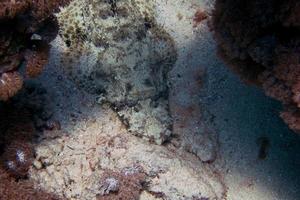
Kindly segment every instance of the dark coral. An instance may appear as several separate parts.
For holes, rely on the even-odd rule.
[[[18,200],[22,199],[27,200],[58,200],[61,199],[40,189],[35,187],[28,177],[28,172],[34,159],[34,145],[38,132],[35,121],[39,112],[43,112],[43,105],[37,105],[44,101],[43,95],[40,90],[36,91],[31,87],[27,86],[28,83],[26,83],[22,92],[14,97],[10,102],[0,103],[0,180],[0,200]],[[42,100],[34,100],[40,98]],[[31,94],[25,94],[25,92],[29,93]]]
[[[28,51],[26,54],[25,59],[27,60],[26,67],[26,77],[28,77],[33,78],[38,76],[42,72],[43,68],[43,66],[47,64],[48,60],[48,49],[46,48],[41,51]]]
[[[0,180],[1,178],[0,185],[0,200],[52,200],[59,200],[59,198],[54,195],[47,193],[40,189],[35,189],[33,183],[27,180],[22,181],[18,181],[14,178],[9,175],[4,169],[0,168]]]
[[[299,16],[300,1],[296,0],[254,0],[250,1],[238,0],[217,0],[215,6],[212,17],[212,27],[218,47],[218,53],[223,60],[236,72],[241,75],[242,78],[248,82],[254,83],[262,87],[267,95],[276,99],[282,102],[284,109],[281,116],[293,131],[300,132],[300,32],[300,14]]]
[[[66,4],[69,0],[53,0],[49,1],[41,0],[2,0],[0,3],[0,99],[5,101],[16,94],[21,89],[24,77],[29,78],[34,77],[41,73],[43,67],[47,62],[49,46],[49,42],[56,37],[58,30],[58,25],[54,16],[52,14],[60,8],[58,7]],[[25,66],[25,74],[22,74],[21,66]]]
[[[13,142],[5,148],[5,151],[2,156],[4,166],[8,172],[9,173],[13,176],[17,178],[22,177],[26,177],[27,173],[29,169],[32,164],[34,156],[33,153],[33,149],[31,144],[27,142],[25,142],[21,140],[22,141],[15,141]]]
[[[23,79],[21,75],[16,71],[11,71],[13,72],[6,72],[1,74],[0,81],[0,99],[4,100],[8,100],[9,98],[13,96],[22,88],[23,84]]]

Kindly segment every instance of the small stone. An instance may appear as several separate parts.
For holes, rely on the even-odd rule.
[[[43,169],[42,168],[43,166],[41,162],[37,160],[34,160],[33,165],[37,170]]]
[[[119,189],[119,182],[116,178],[112,177],[105,179],[101,186],[101,193],[99,194],[104,195],[111,193],[112,192],[117,192]]]
[[[42,40],[42,37],[41,36],[37,34],[34,34],[31,36],[31,40]]]

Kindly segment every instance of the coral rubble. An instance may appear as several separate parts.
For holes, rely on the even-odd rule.
[[[143,183],[145,183],[146,176],[138,166],[133,166],[135,167],[129,167],[122,170],[122,172],[116,172],[107,170],[102,176],[101,185],[101,194],[98,195],[97,199],[100,200],[111,200],[118,199],[131,200],[135,200],[139,199],[140,194],[143,188]]]
[[[177,149],[170,150],[164,146],[151,144],[140,139],[128,133],[121,121],[115,112],[110,109],[101,109],[96,105],[85,109],[83,115],[87,117],[81,121],[77,121],[74,126],[74,130],[62,127],[62,129],[57,131],[45,131],[35,148],[36,155],[33,167],[30,172],[30,177],[37,186],[64,197],[76,200],[87,199],[91,200],[102,199],[128,199],[124,197],[141,197],[138,199],[155,199],[155,196],[165,199],[185,199],[190,200],[205,197],[212,199],[221,199],[226,193],[226,187],[223,183],[219,173],[218,174],[194,155]],[[189,187],[182,183],[189,181]],[[147,181],[144,184],[144,175]],[[96,117],[90,113],[97,114]]]
[[[212,26],[218,47],[218,52],[225,62],[229,64],[231,68],[243,77],[244,80],[260,85],[268,96],[272,97],[282,102],[284,109],[281,116],[291,129],[300,133],[300,109],[299,111],[300,101],[299,95],[300,73],[300,35],[299,37],[300,18],[298,10],[300,5],[300,1],[294,0],[283,1],[275,0],[257,0],[251,1],[217,0],[213,13],[212,22]]]
[[[61,29],[59,33],[64,45],[58,45],[63,52],[61,60],[65,70],[76,83],[87,91],[91,93],[99,95],[99,101],[109,103],[124,116],[125,110],[136,109],[139,103],[149,99],[155,103],[159,101],[163,104],[167,103],[166,99],[168,95],[168,82],[167,77],[169,72],[176,60],[177,56],[174,43],[170,36],[156,23],[154,16],[153,1],[129,0],[108,1],[102,0],[92,0],[86,1],[80,0],[76,0],[68,6],[64,8],[58,15],[58,19]],[[141,121],[146,121],[153,118],[158,124],[154,125],[160,130],[154,131],[160,135],[154,137],[156,143],[161,143],[168,137],[170,130],[165,128],[170,126],[170,116],[160,120],[159,112],[145,112]],[[133,112],[127,112],[126,117],[129,121],[136,120]],[[154,133],[147,132],[147,128],[142,131],[146,139]],[[162,109],[160,113],[165,113],[168,106],[160,106],[156,109]],[[136,129],[132,127],[130,130]]]
[[[68,0],[60,0],[48,1],[47,3],[43,0],[32,1],[28,0],[5,0],[0,2],[0,99],[5,101],[16,94],[22,87],[24,78],[29,78],[34,77],[40,74],[44,66],[47,62],[49,42],[55,38],[58,30],[58,24],[53,16],[53,12],[58,10],[59,6],[66,4]],[[22,66],[25,66],[25,73],[23,73]]]

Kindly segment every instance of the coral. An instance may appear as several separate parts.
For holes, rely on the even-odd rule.
[[[33,184],[29,181],[18,181],[11,177],[9,175],[5,170],[0,168],[0,180],[1,178],[0,187],[0,191],[1,197],[0,195],[0,200],[21,200],[19,199],[28,200],[59,200],[59,198],[51,194],[49,194],[41,190],[37,189],[35,189]]]
[[[45,99],[43,97],[44,93],[40,90],[28,86],[29,82],[24,83],[24,90],[18,94],[9,101],[0,103],[0,176],[1,180],[0,187],[0,200],[16,199],[39,200],[41,199],[58,200],[59,198],[51,194],[49,194],[36,187],[29,177],[29,169],[32,167],[34,158],[34,139],[37,135],[36,122],[37,118],[42,117],[38,115],[39,112],[43,113],[43,106],[38,104],[44,103]],[[37,96],[43,96],[41,98]]]
[[[33,149],[31,144],[23,141],[15,141],[7,147],[6,146],[5,151],[2,156],[4,163],[5,166],[9,173],[12,174],[17,177],[24,177],[26,176],[30,166],[32,165],[33,157]]]
[[[63,69],[68,73],[70,78],[80,87],[93,94],[99,95],[99,103],[107,102],[119,111],[126,107],[133,108],[141,102],[149,99],[153,101],[160,101],[165,104],[168,93],[168,73],[176,61],[177,54],[175,48],[174,42],[168,33],[160,26],[156,22],[154,16],[153,1],[129,0],[108,1],[102,0],[93,0],[89,1],[75,0],[58,14],[58,20],[61,28],[59,34],[61,38],[61,44],[57,46],[63,53],[59,59],[62,63]],[[166,127],[154,132],[159,134],[163,131],[167,132],[158,135],[154,138],[162,138],[154,141],[165,140],[170,131]],[[147,120],[148,114],[145,114],[141,120],[151,124]],[[163,113],[168,112],[168,105],[160,107],[164,109]],[[161,127],[161,121],[157,120],[158,124],[153,126]],[[149,135],[144,130],[141,134]],[[168,124],[162,126],[168,127]]]
[[[23,84],[23,80],[21,75],[17,72],[4,72],[6,73],[2,73],[0,79],[0,99],[4,100],[8,100],[9,98],[13,96],[22,88]]]
[[[43,67],[47,62],[48,50],[49,42],[54,39],[58,31],[58,26],[57,22],[53,16],[53,12],[58,10],[59,6],[66,4],[69,1],[63,0],[47,1],[41,0],[34,1],[28,0],[23,1],[17,0],[5,0],[0,3],[0,73],[1,77],[0,96],[0,100],[6,101],[17,93],[22,87],[22,77],[35,77],[42,71]],[[24,62],[27,62],[26,67],[26,74],[22,75],[22,67]]]
[[[28,8],[30,4],[28,0],[21,1],[17,1],[5,0],[0,3],[0,19],[14,18],[18,13],[23,13]]]
[[[29,51],[25,57],[27,58],[26,69],[26,75],[31,78],[38,77],[36,76],[40,75],[43,69],[43,66],[47,64],[48,60],[48,49],[44,49],[40,51]]]
[[[5,114],[11,114],[4,118],[1,115],[1,137],[0,141],[1,147],[4,146],[3,153],[1,148],[1,154],[0,159],[1,163],[0,168],[0,176],[1,180],[0,185],[0,200],[5,200],[9,199],[12,200],[16,199],[17,200],[21,199],[30,200],[39,200],[43,199],[48,200],[58,200],[59,198],[45,192],[39,189],[35,188],[33,183],[26,179],[27,174],[29,169],[32,164],[33,158],[33,153],[32,144],[28,142],[31,140],[34,133],[34,129],[33,125],[29,123],[28,112],[24,111],[24,114],[18,112],[18,115],[10,112]],[[14,123],[17,118],[21,119],[19,123]]]
[[[143,188],[143,184],[145,181],[146,176],[145,175],[142,171],[141,167],[137,166],[133,167],[126,168],[121,171],[122,172],[115,172],[110,170],[106,170],[102,176],[101,185],[101,192],[96,199],[101,200],[113,200],[117,199],[128,200],[135,200],[139,199],[140,194]]]
[[[0,135],[0,140],[2,144],[0,151],[0,164],[2,168],[6,170],[9,175],[18,179],[26,178],[29,169],[32,163],[34,156],[33,147],[31,142],[36,132],[32,118],[32,113],[27,110],[23,108],[19,108],[14,104],[8,104],[2,107],[0,103],[0,122],[1,126]]]
[[[53,14],[51,13],[58,11],[59,6],[62,6],[69,2],[69,0],[53,0],[47,3],[43,0],[34,0],[36,1],[28,0],[5,0],[0,3],[1,8],[0,11],[0,20],[7,19],[12,19],[18,16],[18,15],[22,15],[25,13],[30,16],[28,16],[34,18],[29,20],[43,21],[47,18]],[[23,17],[27,17],[27,16],[20,16]]]
[[[299,64],[300,54],[299,52],[300,48],[299,25],[300,17],[297,8],[299,8],[299,2],[295,0],[291,0],[283,2],[276,0],[259,0],[249,1],[217,0],[215,6],[212,16],[212,28],[217,42],[219,55],[225,62],[247,82],[254,83],[262,87],[267,95],[276,99],[282,102],[284,109],[281,116],[291,129],[300,132],[299,120],[300,113],[299,106],[300,62]]]

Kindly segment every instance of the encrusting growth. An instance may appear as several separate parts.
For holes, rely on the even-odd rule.
[[[32,164],[33,158],[33,149],[31,144],[27,142],[19,141],[14,141],[14,142],[9,145],[9,146],[5,148],[5,151],[3,155],[2,155],[4,166],[10,174],[18,178],[19,177],[26,177],[27,173],[29,169]]]
[[[28,171],[32,164],[34,156],[32,141],[36,131],[32,116],[34,111],[30,110],[28,106],[20,106],[14,101],[19,98],[9,101],[8,100],[19,92],[23,86],[26,79],[35,77],[41,73],[45,64],[47,63],[49,48],[49,44],[56,36],[58,32],[58,24],[52,12],[58,11],[59,7],[68,3],[68,0],[53,0],[49,1],[41,0],[1,0],[0,5],[0,101],[6,101],[8,102],[0,102],[0,194],[0,200],[58,200],[59,198],[40,189],[35,187],[32,181],[28,179]],[[30,104],[37,104],[34,100]]]
[[[25,57],[27,61],[26,66],[26,76],[32,78],[36,77],[42,73],[43,67],[43,66],[47,64],[48,60],[48,49],[44,49],[41,51],[29,51]]]
[[[6,72],[1,74],[0,81],[0,99],[4,100],[8,100],[9,98],[13,96],[22,88],[23,84],[23,79],[19,72],[15,71],[13,72]]]
[[[33,182],[28,177],[28,171],[32,166],[34,157],[33,138],[37,135],[37,130],[33,119],[35,118],[34,113],[25,102],[20,102],[16,100],[19,96],[17,98],[4,104],[0,104],[0,179],[1,177],[0,186],[0,200],[57,200],[61,199],[40,189],[35,187]]]
[[[262,87],[267,95],[282,102],[284,109],[281,116],[291,129],[300,133],[300,47],[300,17],[299,12],[300,2],[296,0],[281,1],[277,0],[255,0],[251,1],[235,0],[217,0],[212,16],[212,27],[218,47],[218,53],[223,60],[236,72],[241,75],[242,78],[248,82],[254,83]]]
[[[0,200],[21,200],[19,199],[26,200],[59,200],[59,198],[54,195],[50,194],[38,189],[39,190],[35,189],[32,183],[28,181],[17,181],[8,174],[4,169],[0,168],[0,180],[1,178],[0,185]]]
[[[115,172],[110,170],[104,171],[106,172],[102,175],[101,186],[101,192],[99,196],[98,195],[97,200],[114,200],[118,199],[127,200],[135,200],[139,199],[140,193],[142,192],[143,188],[143,183],[145,183],[146,175],[143,171],[143,169],[139,166],[134,166],[132,167],[125,168],[120,172]]]
[[[53,12],[58,11],[59,7],[66,4],[68,0],[56,0],[50,1],[38,0],[34,1],[30,0],[5,0],[0,2],[0,82],[0,100],[6,101],[17,93],[22,88],[23,78],[33,78],[40,74],[47,61],[49,46],[49,42],[56,37],[58,30],[58,25],[56,20],[53,15]],[[25,74],[23,75],[20,70],[25,64]]]

